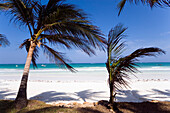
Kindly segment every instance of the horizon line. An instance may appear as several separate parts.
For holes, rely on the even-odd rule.
[[[77,63],[73,62],[75,63],[67,63],[69,64],[106,64],[102,62],[102,63],[99,62],[95,63],[86,63],[80,62],[82,63]],[[169,61],[167,62],[135,62],[138,63],[170,63]],[[10,65],[14,64],[12,65],[19,64],[26,64],[24,63],[2,63],[3,64],[12,64]],[[56,64],[54,63],[36,63],[39,64]],[[1,66],[1,63],[0,64]],[[32,63],[31,64],[32,66]]]

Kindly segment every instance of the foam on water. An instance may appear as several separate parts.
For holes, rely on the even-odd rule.
[[[38,64],[38,69],[33,69],[32,65],[30,71],[30,78],[33,79],[49,79],[64,80],[68,80],[66,79],[73,80],[89,80],[87,79],[93,80],[97,80],[97,79],[102,81],[104,79],[108,76],[107,70],[104,63],[93,64],[89,64],[85,63],[87,64],[70,64],[78,71],[75,73],[73,73],[66,69],[61,69],[54,64]],[[142,73],[137,73],[136,76],[141,79],[151,78],[151,79],[155,77],[160,78],[166,78],[170,79],[170,63],[136,63],[141,67],[137,67],[137,69]],[[0,64],[0,79],[20,79],[21,76],[23,72],[24,64]],[[135,79],[137,79],[133,77],[133,76],[131,77]]]
[[[170,67],[160,67],[154,66],[156,67],[150,67],[144,68],[146,67],[142,68],[136,68],[139,70],[148,70],[152,71],[157,70],[169,70],[170,72]]]

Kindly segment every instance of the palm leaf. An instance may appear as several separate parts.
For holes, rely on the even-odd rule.
[[[105,39],[102,37],[103,35],[100,30],[96,26],[92,25],[90,21],[87,20],[86,15],[82,10],[75,8],[75,6],[74,5],[66,4],[62,4],[63,0],[54,0],[49,2],[47,6],[41,5],[39,6],[39,10],[37,10],[37,12],[39,16],[39,18],[37,18],[38,24],[37,30],[45,28],[47,28],[44,30],[45,34],[50,34],[48,35],[55,34],[63,34],[67,36],[77,37],[81,37],[81,39],[85,38],[84,39],[89,42],[90,45],[96,48],[97,47],[102,50],[104,50],[103,42],[105,42]],[[54,2],[54,4],[51,3]]]
[[[76,22],[72,20],[64,22],[61,22],[55,25],[51,26],[49,26],[47,30],[45,32],[49,34],[53,33],[52,32],[56,34],[64,34],[68,36],[79,37],[83,38],[88,41],[88,43],[92,46],[96,48],[97,47],[102,50],[104,50],[104,48],[103,44],[105,41],[105,40],[102,36],[102,35],[96,26],[93,26],[86,23]]]
[[[117,89],[118,90],[121,88],[126,87],[124,88],[130,87],[129,84],[129,78],[130,80],[129,74],[135,75],[136,72],[140,72],[135,68],[139,66],[135,63],[138,61],[138,58],[141,58],[145,56],[156,56],[161,54],[165,54],[165,50],[164,52],[162,49],[154,47],[137,49],[137,50],[132,53],[131,54],[124,57],[122,55],[125,46],[124,41],[121,40],[127,36],[123,34],[125,32],[127,28],[124,28],[122,24],[119,24],[112,29],[111,29],[108,36],[107,47],[108,57],[106,65],[109,75],[109,84],[113,86],[113,88]]]
[[[125,57],[121,58],[115,63],[114,64],[112,68],[113,69],[112,73],[113,71],[112,75],[114,79],[112,80],[114,81],[116,86],[114,87],[117,89],[121,88],[119,86],[123,85],[125,87],[129,87],[128,85],[128,81],[126,81],[130,78],[128,74],[129,73],[133,74],[137,72],[138,72],[137,67],[136,69],[137,66],[135,62],[138,61],[138,58],[146,56],[156,56],[160,54],[165,54],[165,51],[164,51],[159,48],[149,47],[151,48],[142,48],[135,51],[131,54]]]
[[[41,45],[44,51],[44,54],[48,55],[48,57],[50,61],[55,63],[57,65],[63,68],[66,68],[73,72],[77,71],[71,66],[67,63],[65,62],[70,60],[68,60],[63,57],[63,53],[59,52],[56,51],[44,44]]]
[[[3,10],[9,10],[9,9],[11,6],[11,4],[7,2],[5,3],[0,3],[0,9]]]
[[[32,32],[31,26],[32,26],[34,30],[34,26],[35,20],[34,22],[35,15],[33,14],[35,14],[33,9],[34,9],[35,4],[36,4],[38,3],[34,0],[4,0],[6,4],[10,5],[9,6],[7,11],[6,9],[7,14],[11,16],[11,18],[10,22],[14,22],[15,23],[20,25],[18,26],[27,26],[29,29],[31,37],[33,35]]]
[[[46,6],[40,1],[42,0],[5,0],[4,3],[8,3],[10,4],[9,13],[7,13],[11,15],[11,21],[15,23],[19,23],[20,26],[27,26],[30,32],[30,36],[31,36],[30,40],[43,47],[44,52],[49,56],[50,56],[50,59],[54,58],[54,62],[57,62],[55,61],[68,65],[65,67],[71,69],[64,59],[65,58],[61,55],[63,54],[59,55],[60,53],[52,49],[52,47],[58,47],[56,48],[63,47],[69,49],[76,48],[80,49],[84,52],[89,55],[94,55],[95,53],[94,48],[98,48],[101,50],[105,50],[105,46],[104,43],[106,43],[105,38],[104,40],[103,35],[97,26],[92,25],[92,24],[88,19],[83,11],[83,10],[76,8],[76,6],[69,4],[63,2],[66,0],[49,0]],[[21,44],[21,48],[25,46],[26,50],[29,50],[30,42],[27,40],[25,43]],[[33,64],[35,64],[35,62],[34,62],[38,56],[37,47],[33,56]],[[60,59],[57,61],[57,57],[58,58]]]
[[[126,43],[121,40],[125,37],[127,36],[123,34],[125,33],[123,32],[125,32],[127,28],[124,28],[122,24],[119,24],[112,29],[110,31],[108,36],[108,40],[107,45],[108,45],[107,52],[111,55],[107,55],[110,56],[110,59],[109,59],[111,64],[110,65],[118,58],[121,57],[122,52],[123,53],[125,46],[125,44],[123,43]]]
[[[118,4],[117,6],[119,10],[119,11],[118,15],[120,15],[120,14],[126,3],[126,2],[135,3],[136,4],[140,2],[143,4],[149,5],[151,8],[155,6],[156,8],[156,6],[163,7],[170,7],[170,1],[168,0],[121,0]]]
[[[52,46],[56,46],[59,47],[64,46],[69,49],[72,49],[74,47],[75,49],[75,47],[80,49],[89,55],[94,54],[95,56],[95,54],[94,50],[89,47],[89,45],[90,45],[88,41],[79,37],[75,37],[71,36],[67,35],[69,36],[61,34],[59,35],[55,34],[57,35],[50,35],[42,34],[41,37],[41,39],[43,43],[47,43],[49,42]]]
[[[5,47],[10,45],[10,43],[4,35],[0,34],[0,46],[1,46]]]

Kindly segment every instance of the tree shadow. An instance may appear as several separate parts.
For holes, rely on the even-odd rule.
[[[48,102],[63,101],[80,101],[81,98],[85,103],[87,99],[92,99],[90,100],[98,101],[93,98],[97,97],[99,98],[101,97],[100,94],[105,92],[102,91],[98,92],[93,92],[90,90],[83,90],[83,91],[71,93],[60,92],[52,91],[44,92],[35,96],[30,98],[30,99],[34,100],[38,100]]]
[[[170,90],[166,90],[164,91],[156,89],[153,89],[153,92],[155,92],[155,94],[160,95],[153,98],[160,98],[164,100],[165,101],[170,101]]]
[[[152,89],[151,91],[148,91],[152,93],[150,94],[140,95],[138,90],[122,90],[118,91],[118,94],[116,96],[116,101],[121,102],[143,102],[147,101],[156,100],[163,99],[165,101],[170,101],[170,90],[166,90],[164,91],[156,89]],[[158,95],[160,96],[155,96]]]
[[[170,102],[165,102],[161,101],[155,102],[155,103],[151,101],[151,100],[163,99],[168,99],[165,101],[170,101],[170,90],[168,90],[162,91],[157,89],[153,89],[151,90],[152,94],[150,94],[140,95],[138,90],[125,90],[119,91],[117,97],[116,95],[116,99],[118,102],[118,106],[121,110],[123,112],[146,113],[170,113]],[[159,96],[154,96],[157,95],[158,95],[159,93]],[[138,103],[139,102],[141,103]]]
[[[6,91],[0,91],[0,99],[5,99],[6,100],[7,99],[14,100],[14,98],[8,98],[7,96],[17,95],[15,94],[17,93],[12,93],[8,90],[4,90]]]
[[[30,98],[30,99],[34,100],[38,100],[46,102],[62,101],[77,101],[78,99],[68,96],[70,94],[68,93],[62,92],[48,91],[49,92],[44,92],[35,96]]]
[[[100,97],[103,98],[103,97],[99,95],[106,92],[102,91],[96,92],[92,92],[89,88],[88,90],[78,91],[80,92],[75,92],[76,96],[77,96],[85,102],[86,102],[87,99],[90,99],[96,101],[98,100],[94,99],[95,97],[100,98]]]
[[[138,90],[122,90],[118,91],[118,92],[116,96],[116,101],[121,102],[141,102],[149,100],[147,98],[148,95],[140,95]]]

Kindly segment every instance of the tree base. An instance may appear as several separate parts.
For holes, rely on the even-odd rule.
[[[117,113],[124,113],[120,111],[118,107],[116,102],[113,102],[111,105],[111,103],[108,105],[110,108],[111,109]]]
[[[27,107],[28,101],[27,99],[23,98],[17,98],[15,101],[15,108],[17,109],[21,109]]]

